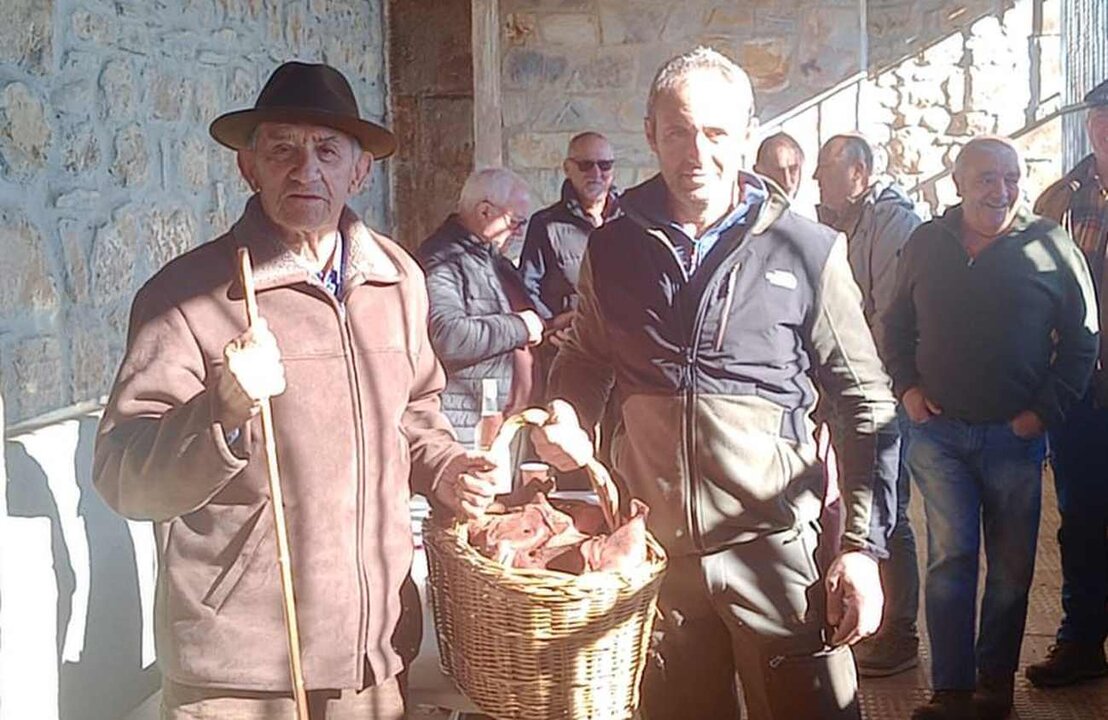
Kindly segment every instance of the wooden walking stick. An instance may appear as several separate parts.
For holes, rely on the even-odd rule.
[[[298,720],[309,720],[307,699],[301,661],[300,646],[287,532],[277,457],[270,399],[261,400],[260,414],[275,527],[286,625],[291,676]],[[239,248],[240,277],[244,292],[247,326],[253,328],[259,317],[249,249]]]

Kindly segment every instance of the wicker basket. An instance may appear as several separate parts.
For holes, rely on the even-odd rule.
[[[645,664],[658,591],[666,563],[664,551],[648,533],[648,562],[630,573],[592,572],[577,576],[554,571],[509,569],[483,556],[469,545],[466,525],[442,527],[430,519],[424,523],[424,539],[430,571],[429,586],[443,670],[455,680],[461,690],[486,713],[498,720],[623,720],[630,717],[639,704],[639,685]],[[619,507],[610,481],[604,469],[595,463],[589,468],[603,507]],[[536,422],[536,415],[530,411],[507,421],[498,442],[527,422]]]

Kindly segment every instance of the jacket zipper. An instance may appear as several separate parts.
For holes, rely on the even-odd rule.
[[[706,550],[700,523],[699,472],[696,451],[695,402],[698,393],[696,367],[698,362],[700,341],[710,299],[722,284],[723,280],[713,280],[706,288],[700,299],[689,343],[686,349],[686,398],[685,443],[686,465],[688,469],[689,505],[687,512],[687,519],[695,548],[702,552]],[[725,312],[729,314],[733,287],[737,279],[737,271],[742,263],[736,262],[727,273],[728,293],[725,303]],[[721,326],[726,324],[726,315],[721,320]],[[723,343],[717,338],[718,344]]]
[[[695,402],[697,394],[696,367],[699,355],[699,343],[707,310],[712,293],[717,291],[723,280],[714,279],[708,283],[700,299],[689,343],[685,348],[684,387],[685,415],[684,454],[688,503],[685,509],[685,519],[690,531],[694,548],[701,552],[705,550],[699,516],[699,491],[698,468],[695,450]],[[727,271],[728,290],[725,300],[725,315],[721,320],[721,325],[725,327],[730,312],[734,288],[741,263],[736,261]],[[690,277],[672,246],[660,231],[647,229],[647,233],[665,247],[682,274],[686,287]],[[722,346],[722,327],[716,344]],[[717,274],[722,273],[726,264],[717,269]]]
[[[359,686],[365,683],[366,649],[368,641],[368,616],[370,609],[369,580],[366,575],[364,559],[365,555],[364,542],[365,509],[366,501],[365,497],[364,464],[365,452],[363,430],[364,411],[360,394],[358,375],[353,348],[353,338],[344,299],[336,298],[324,289],[334,304],[339,321],[349,385],[351,391],[356,445],[357,500],[356,517],[356,560],[358,568],[360,603],[356,678]]]

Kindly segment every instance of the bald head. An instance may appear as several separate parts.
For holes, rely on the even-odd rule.
[[[795,139],[785,132],[779,132],[766,138],[759,147],[754,168],[755,172],[771,179],[783,188],[791,199],[795,197],[800,187],[804,157],[802,149]]]
[[[1007,231],[1015,217],[1020,201],[1021,160],[1019,151],[1010,141],[1001,137],[987,136],[973,139],[965,145],[955,160],[953,175],[958,194],[962,199],[963,227],[965,231],[989,239],[1000,236]]]

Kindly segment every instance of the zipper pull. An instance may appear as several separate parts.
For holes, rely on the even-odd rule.
[[[722,351],[726,330],[732,306],[733,296],[737,280],[737,273],[741,266],[741,263],[737,263],[729,272],[723,297],[723,307],[719,325],[715,340],[714,348],[716,352]]]

